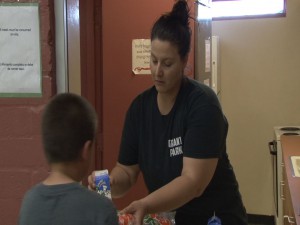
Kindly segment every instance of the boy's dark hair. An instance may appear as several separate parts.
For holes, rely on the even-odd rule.
[[[189,8],[187,2],[184,0],[178,0],[174,5],[172,11],[168,13],[161,16],[154,24],[151,31],[151,41],[158,39],[164,41],[169,41],[178,48],[178,52],[181,58],[185,58],[188,54],[190,49],[191,39],[191,30],[189,26]]]
[[[80,152],[84,146],[85,142],[89,140],[94,141],[97,127],[97,117],[94,109],[89,102],[79,95],[69,93],[57,94],[47,105],[42,118],[42,136],[45,154],[49,163],[68,162],[77,160],[80,156]]]

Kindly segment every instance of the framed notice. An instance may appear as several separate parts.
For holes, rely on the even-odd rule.
[[[207,40],[205,40],[205,72],[211,72],[211,43],[209,39]]]
[[[150,60],[151,44],[151,40],[149,39],[133,39],[132,42],[132,70],[135,75],[148,74],[150,74]]]
[[[0,97],[38,97],[42,96],[42,86],[41,63],[40,37],[39,14],[39,7],[38,3],[0,3]]]

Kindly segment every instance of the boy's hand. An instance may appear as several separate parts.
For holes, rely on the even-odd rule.
[[[88,176],[88,188],[91,190],[95,190],[96,189],[95,180],[95,171],[93,171],[91,175]]]
[[[90,190],[94,190],[94,191],[96,190],[95,179],[95,171],[93,171],[91,175],[88,176],[88,187]],[[112,188],[114,181],[114,179],[111,175],[110,177],[110,185]]]

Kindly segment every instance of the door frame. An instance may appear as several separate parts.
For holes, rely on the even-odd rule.
[[[103,109],[103,74],[102,70],[103,66],[102,57],[102,0],[77,0],[79,3],[80,27],[80,40],[81,74],[81,95],[85,97],[95,108],[98,115],[98,127],[93,164],[90,171],[104,169],[102,168],[103,152],[103,119],[102,115]]]

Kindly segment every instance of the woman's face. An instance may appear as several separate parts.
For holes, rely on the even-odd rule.
[[[151,56],[150,65],[152,77],[154,84],[156,88],[159,93],[170,94],[177,93],[180,87],[184,69],[186,65],[187,59],[182,60],[178,52],[177,47],[173,45],[168,41],[163,41],[158,39],[154,39],[151,43]]]

